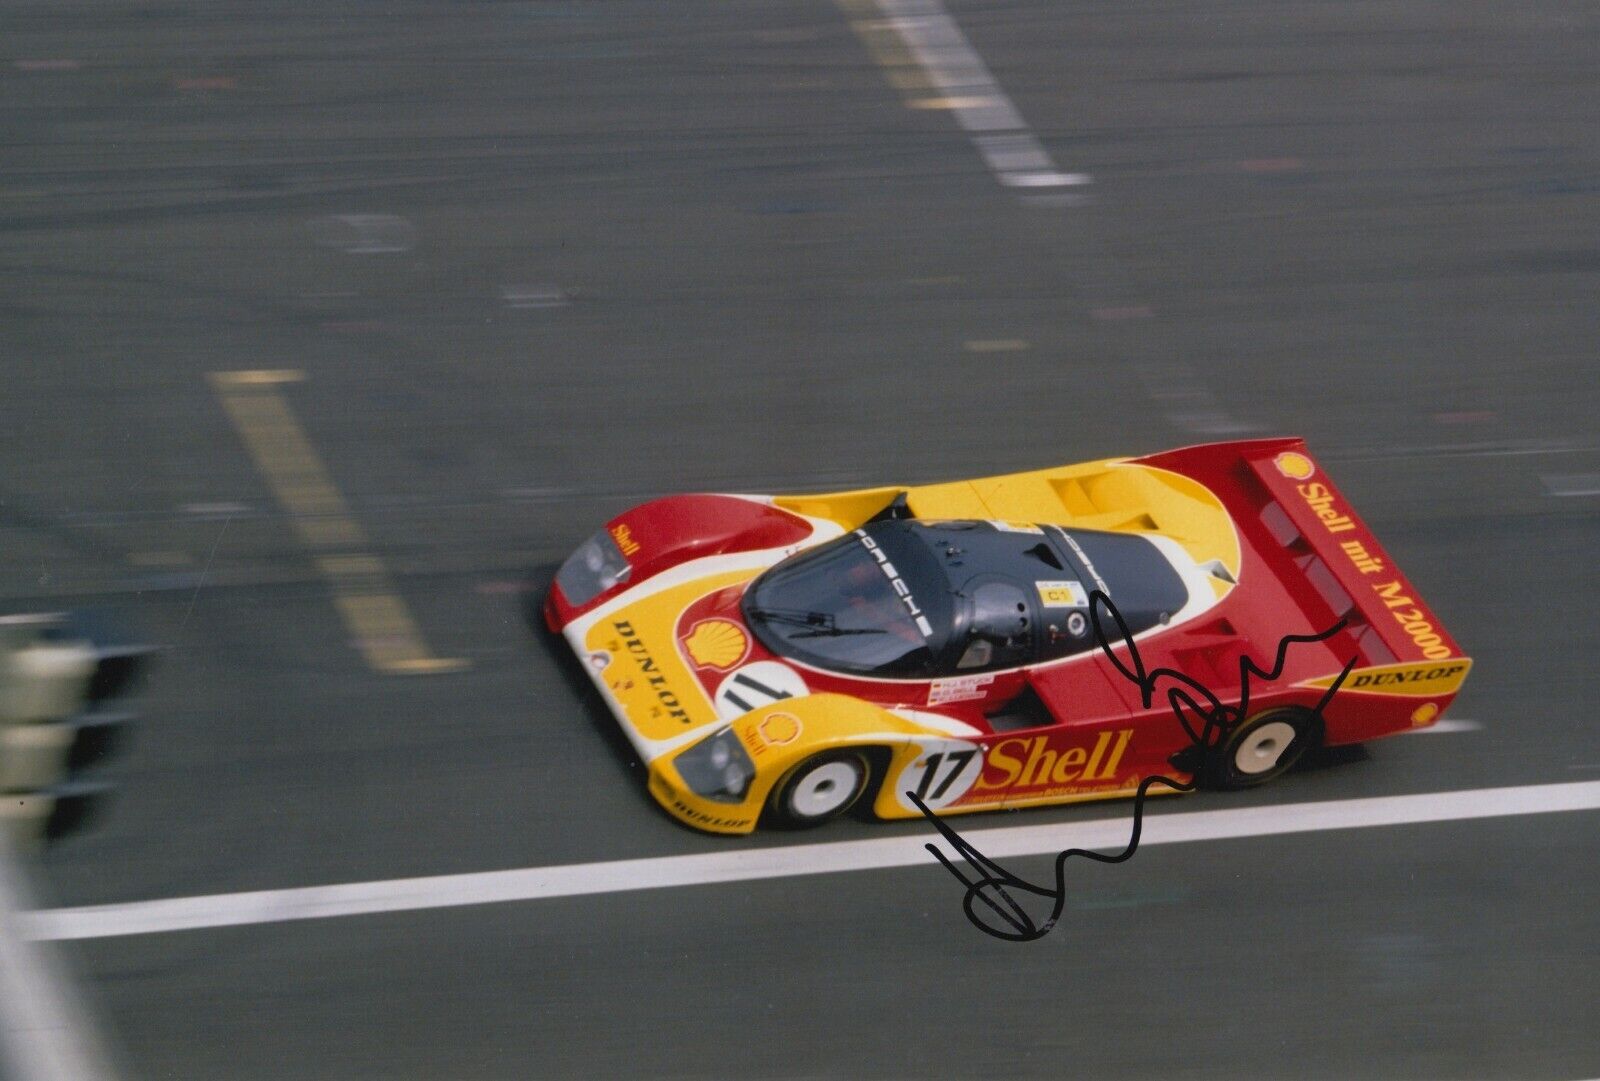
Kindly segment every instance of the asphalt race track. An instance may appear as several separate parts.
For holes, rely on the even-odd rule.
[[[930,835],[926,826],[845,821],[805,835],[700,836],[661,814],[599,702],[521,621],[518,592],[610,516],[647,496],[685,490],[774,492],[953,479],[1252,434],[1302,434],[1477,663],[1448,730],[1385,741],[1245,794],[1203,794],[1153,807],[1153,815],[1600,780],[1594,606],[1600,594],[1600,384],[1594,377],[1600,266],[1599,12],[1575,0],[1361,2],[882,0],[211,3],[63,1],[8,4],[0,78],[0,593],[7,611],[95,607],[164,647],[110,815],[30,868],[43,909]],[[73,1018],[127,1078],[940,1077],[1600,1077],[1600,816],[1582,810],[1152,845],[1123,866],[1075,866],[1064,925],[1032,945],[997,943],[967,926],[956,886],[934,863],[308,919],[46,942],[86,1007]],[[312,532],[317,517],[353,524],[393,606],[385,618],[351,616]],[[962,122],[1005,97],[1058,176],[1021,184]],[[941,88],[906,41],[945,12],[993,83]],[[1070,824],[1126,815],[1125,804],[967,818],[972,828]],[[236,392],[291,419],[254,445],[229,409]]]

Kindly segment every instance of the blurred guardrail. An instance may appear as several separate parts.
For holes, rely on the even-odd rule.
[[[148,666],[154,647],[124,643],[80,614],[59,613],[0,616],[0,826],[20,848],[42,844],[70,833],[89,822],[110,787],[101,770],[123,742],[134,715],[120,704]]]

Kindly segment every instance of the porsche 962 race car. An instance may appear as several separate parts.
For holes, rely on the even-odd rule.
[[[1472,664],[1299,439],[1223,443],[960,482],[795,496],[693,494],[657,499],[616,517],[564,562],[542,605],[545,623],[565,638],[646,766],[650,793],[679,820],[712,833],[748,833],[759,824],[817,825],[857,805],[884,819],[917,815],[911,794],[942,814],[1130,796],[1149,774],[1243,788],[1281,776],[1309,746],[1354,743],[1433,724],[1455,697]],[[1145,706],[1141,689],[1098,645],[1089,601],[1097,589],[1114,603],[1146,668],[1168,667],[1199,681],[1228,706],[1242,698],[1241,657],[1269,672],[1284,635],[1314,635],[1344,620],[1343,629],[1322,641],[1290,644],[1276,678],[1249,686],[1248,713],[1211,747],[1198,748],[1160,692]],[[1352,659],[1355,665],[1320,715],[1313,709]],[[1111,650],[1127,666],[1129,646],[1118,637]]]

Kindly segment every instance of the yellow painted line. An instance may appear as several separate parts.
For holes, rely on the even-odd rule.
[[[986,97],[971,97],[939,96],[937,97],[909,99],[906,103],[907,108],[929,110],[957,110],[982,107],[992,104],[995,99]]]
[[[865,47],[910,109],[946,111],[969,137],[982,160],[1001,185],[1037,195],[1040,189],[1078,187],[1093,182],[1087,174],[1062,172],[940,0],[834,0]],[[1073,197],[1050,200],[1052,205],[1078,205],[1082,200]]]
[[[261,385],[303,381],[304,373],[298,370],[284,369],[276,370],[247,370],[211,373],[214,382],[232,385]]]
[[[850,18],[850,25],[884,73],[891,85],[906,95],[927,93],[935,89],[935,85],[924,68],[909,49],[891,21],[883,18],[881,11],[872,0],[836,0],[837,6]]]
[[[179,551],[159,550],[155,551],[143,551],[130,553],[128,559],[131,564],[142,567],[157,567],[186,566],[192,564],[192,560],[187,553]]]
[[[433,657],[381,560],[360,550],[368,541],[278,388],[282,384],[299,381],[304,374],[290,370],[211,372],[210,383],[261,473],[290,517],[293,528],[306,546],[317,553],[316,564],[332,588],[334,602],[356,646],[374,670],[395,674],[428,674],[460,670],[470,666],[470,661]]]

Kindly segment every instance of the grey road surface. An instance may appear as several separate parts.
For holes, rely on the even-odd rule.
[[[917,834],[921,825],[841,822],[818,834],[721,839],[686,831],[657,810],[601,706],[521,623],[516,591],[615,512],[660,492],[818,489],[981,475],[1249,434],[1303,434],[1476,662],[1451,733],[1391,740],[1245,795],[1200,794],[1164,812],[1600,779],[1595,717],[1600,474],[1594,353],[1600,336],[1600,128],[1595,122],[1600,15],[1587,3],[948,0],[944,9],[1056,166],[1093,183],[1038,191],[1002,184],[951,99],[906,57],[885,7],[825,0],[281,3],[12,3],[4,17],[0,159],[0,593],[8,610],[93,606],[165,646],[110,816],[33,868],[44,904],[73,906]],[[131,1078],[924,1077],[1591,1077],[1600,1075],[1598,817],[1588,812],[1161,846],[1117,867],[1079,867],[1063,927],[1032,946],[995,943],[965,924],[953,882],[928,866],[58,943],[93,1019]],[[284,495],[229,417],[210,372],[293,372],[274,386],[430,653],[470,667],[401,677],[371,667]],[[1117,805],[993,816],[973,825],[1071,822]]]

